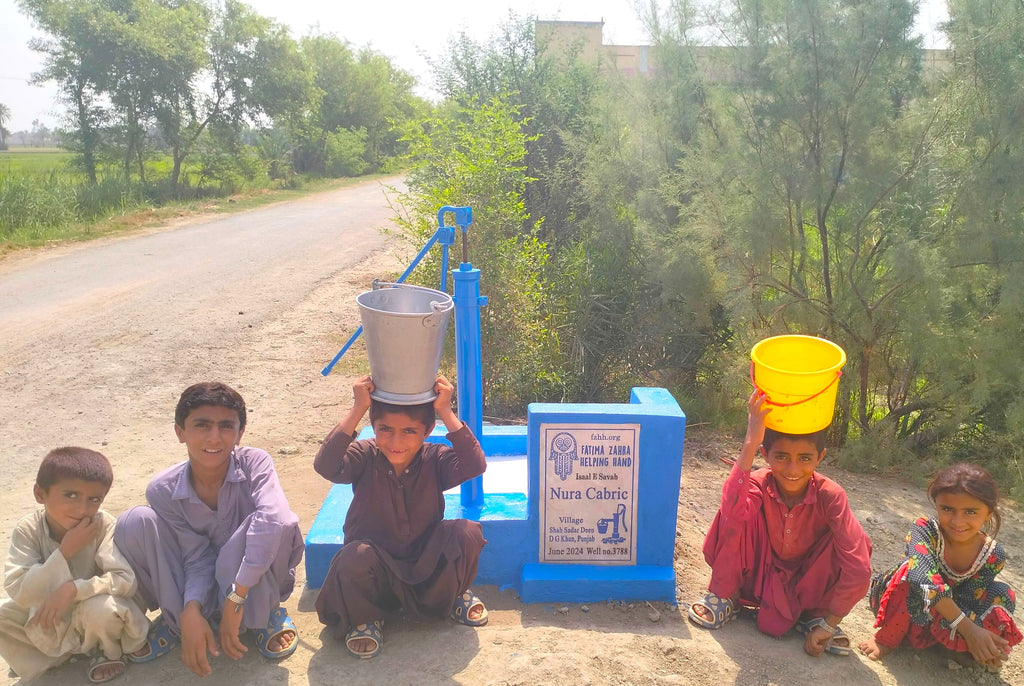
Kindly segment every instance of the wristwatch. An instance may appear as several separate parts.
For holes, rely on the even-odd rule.
[[[232,583],[229,591],[225,599],[232,601],[235,605],[235,612],[242,612],[242,607],[246,601],[246,597],[238,594],[236,588],[236,584]]]

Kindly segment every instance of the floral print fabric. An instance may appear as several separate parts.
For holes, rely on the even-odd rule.
[[[912,645],[921,648],[939,642],[954,650],[966,650],[966,643],[957,635],[950,641],[948,623],[932,610],[936,602],[942,598],[950,597],[971,621],[1001,635],[1013,644],[1020,642],[1021,635],[1012,619],[1015,603],[1015,594],[1006,584],[995,580],[1005,563],[1006,555],[1001,545],[989,536],[968,570],[956,571],[947,564],[944,557],[944,540],[936,520],[921,517],[915,522],[906,537],[905,558],[893,568],[874,576],[869,596],[871,609],[877,616],[876,627],[885,627],[888,618],[896,622],[896,615],[907,616],[915,627],[909,627],[908,637]],[[890,607],[890,601],[898,598],[900,607]]]

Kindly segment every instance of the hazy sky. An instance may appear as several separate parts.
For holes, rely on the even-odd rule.
[[[519,16],[536,15],[540,18],[573,21],[604,21],[604,42],[610,44],[642,44],[648,41],[634,10],[635,0],[434,0],[379,0],[365,3],[346,0],[334,3],[321,0],[247,0],[258,13],[290,26],[293,36],[299,37],[316,25],[322,33],[334,34],[359,47],[368,45],[392,58],[398,66],[416,75],[420,82],[417,92],[429,97],[431,83],[423,54],[435,54],[446,46],[449,37],[464,31],[480,41],[487,40],[512,10]],[[26,46],[29,38],[40,35],[25,16],[18,12],[14,0],[0,0],[0,101],[11,109],[10,131],[28,130],[35,118],[52,127],[58,120],[54,86],[31,86],[26,82],[41,65],[41,57]],[[919,25],[930,26],[946,17],[945,0],[923,0]],[[932,47],[937,38],[927,37],[927,47]]]

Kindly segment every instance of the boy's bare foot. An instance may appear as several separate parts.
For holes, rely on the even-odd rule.
[[[349,641],[347,644],[351,652],[362,654],[372,652],[377,646],[376,642],[368,638],[357,638]]]
[[[103,683],[116,678],[124,674],[126,667],[124,658],[116,659],[109,659],[101,655],[93,657],[90,663],[87,675],[90,682],[95,683]]]
[[[148,657],[150,654],[152,649],[149,643],[145,643],[140,649],[130,653],[131,657],[142,659]]]
[[[350,629],[345,639],[345,644],[350,653],[357,657],[366,659],[376,656],[383,648],[382,620],[377,620],[372,622],[355,626]]]
[[[858,644],[859,651],[870,659],[876,661],[880,660],[892,652],[894,648],[877,643],[873,637]]]
[[[270,638],[268,642],[268,647],[271,652],[277,653],[288,649],[297,638],[297,632],[289,630],[285,630]]]

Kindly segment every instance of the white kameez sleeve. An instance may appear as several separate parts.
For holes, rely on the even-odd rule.
[[[14,531],[5,567],[5,589],[10,598],[21,607],[28,609],[38,607],[62,584],[73,579],[69,564],[58,548],[46,557],[32,529],[32,519],[26,518],[19,522]]]
[[[105,528],[95,554],[94,560],[98,574],[89,578],[76,580],[76,600],[80,602],[93,596],[103,594],[126,597],[134,595],[136,588],[136,578],[127,560],[113,542],[115,519],[107,513],[102,513]]]

